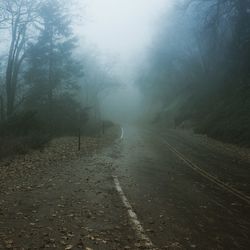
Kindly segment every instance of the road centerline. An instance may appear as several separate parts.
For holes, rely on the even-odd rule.
[[[171,145],[165,140],[163,140],[163,141],[170,151],[172,152],[188,166],[193,170],[218,186],[222,189],[232,194],[245,202],[249,205],[250,203],[250,197],[246,195],[240,191],[226,184],[220,180],[215,176],[212,175],[206,171],[202,169],[194,163],[192,162],[188,159],[181,153],[175,148]]]

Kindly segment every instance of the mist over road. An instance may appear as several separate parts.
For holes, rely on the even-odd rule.
[[[0,249],[118,250],[205,249],[250,249],[250,115],[250,0],[84,0],[0,0]]]
[[[238,159],[236,155],[231,154],[207,142],[203,137],[176,130],[171,130],[159,132],[149,129],[124,126],[124,138],[116,152],[113,156],[117,165],[116,174],[119,179],[124,192],[132,206],[147,235],[159,249],[169,249],[248,249],[250,228],[249,203],[248,196],[250,192],[248,179],[249,175],[249,162]],[[239,191],[247,200],[242,199],[226,189],[219,186],[192,169],[166,146],[166,140],[187,159],[207,173],[215,177],[227,186]]]

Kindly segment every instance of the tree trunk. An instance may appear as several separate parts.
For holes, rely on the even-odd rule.
[[[0,96],[0,122],[3,122],[5,120],[4,109],[4,103],[3,96]]]
[[[16,96],[16,91],[18,79],[18,76],[21,65],[24,59],[24,55],[20,56],[25,44],[26,30],[26,26],[24,26],[21,30],[20,27],[20,19],[21,13],[19,12],[16,18],[12,20],[12,36],[11,41],[8,58],[8,62],[6,72],[6,78],[5,82],[6,88],[6,98],[7,98],[6,102],[7,108],[6,106],[7,117],[9,117],[13,114]]]
[[[21,65],[24,59],[24,54],[19,60],[12,63],[13,66],[12,67],[10,80],[6,81],[7,102],[7,116],[9,117],[13,114],[14,110],[16,95],[17,86],[18,82],[18,77]]]
[[[14,104],[13,102],[12,83],[13,63],[14,63],[16,47],[17,45],[16,43],[18,38],[17,37],[17,29],[20,16],[16,16],[18,17],[14,20],[11,21],[13,21],[12,28],[12,35],[11,42],[9,50],[7,67],[6,72],[6,78],[5,82],[6,90],[6,95],[7,100],[6,102],[7,108],[6,106],[7,117],[11,116],[11,115],[13,111]]]
[[[53,46],[53,27],[51,27],[50,36],[50,40],[49,57],[49,64],[48,81],[48,96],[50,108],[51,113],[52,111],[53,105],[52,101],[53,103]]]
[[[246,52],[245,44],[246,42],[246,35],[248,32],[248,25],[249,15],[247,11],[248,7],[248,1],[246,0],[238,0],[237,6],[238,14],[238,18],[236,26],[236,35],[235,33],[237,50],[236,52],[238,55],[237,60],[239,61],[238,70],[238,76],[241,81],[242,85],[246,85],[248,81],[248,71],[249,73],[248,65],[247,61],[249,60],[248,56],[249,56]]]

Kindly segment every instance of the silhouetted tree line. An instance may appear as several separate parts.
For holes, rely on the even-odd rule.
[[[77,40],[73,33],[72,24],[72,17],[70,14],[70,10],[62,1],[56,0],[0,0],[0,98],[0,136],[1,142],[12,141],[8,137],[32,137],[39,143],[43,144],[45,140],[53,136],[77,133],[79,126],[84,126],[88,119],[89,103],[91,102],[90,98],[94,98],[97,104],[97,94],[107,87],[110,79],[106,81],[107,84],[100,90],[93,90],[100,85],[100,76],[98,81],[96,80],[87,79],[90,73],[84,70],[86,63],[74,56],[74,52],[78,45]],[[81,94],[82,88],[86,87],[82,82],[88,82],[88,89],[84,89],[89,96],[88,100],[84,102]],[[100,70],[92,66],[91,70],[96,71],[91,74],[100,75]],[[105,81],[106,71],[101,78],[103,84]],[[95,97],[90,96],[91,91],[95,93]],[[3,51],[7,44],[7,50]],[[21,144],[25,143],[23,140]]]
[[[188,121],[199,132],[228,141],[250,143],[250,137],[250,20],[250,0],[189,0],[176,4],[173,13],[167,13],[160,23],[159,34],[148,57],[149,64],[138,80],[141,88],[154,105],[156,102],[161,105],[160,115],[162,120],[172,119],[174,126],[181,126]]]
[[[26,112],[29,112],[29,117],[33,116],[33,119],[41,119],[41,123],[46,124],[45,128],[52,132],[61,132],[62,127],[71,130],[69,123],[75,120],[80,107],[73,97],[74,92],[77,88],[77,81],[82,73],[82,65],[73,58],[72,53],[76,45],[76,40],[72,34],[70,18],[64,7],[59,1],[53,0],[43,1],[35,0],[16,0],[12,1],[4,0],[0,0],[1,27],[2,34],[7,36],[10,41],[7,55],[6,56],[6,63],[3,59],[3,69],[4,73],[1,79],[1,118],[3,125],[11,120],[15,119],[20,122],[19,116],[26,116]],[[25,133],[31,130],[28,125]],[[18,133],[21,133],[21,126]]]

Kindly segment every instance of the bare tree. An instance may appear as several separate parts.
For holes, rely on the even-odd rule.
[[[7,61],[5,81],[6,95],[6,111],[8,117],[12,115],[14,111],[17,87],[19,74],[21,66],[25,58],[25,45],[27,41],[27,36],[28,30],[34,20],[36,16],[37,5],[38,1],[28,0],[2,0],[0,3],[0,19],[4,25],[4,27],[9,29],[10,35],[10,42]]]

